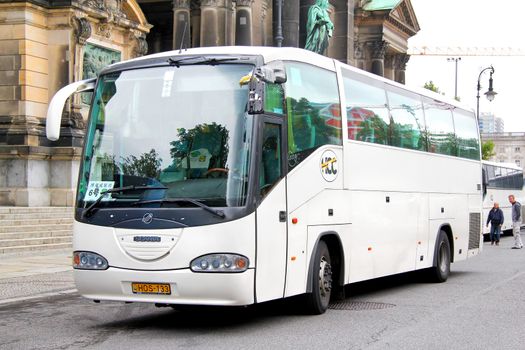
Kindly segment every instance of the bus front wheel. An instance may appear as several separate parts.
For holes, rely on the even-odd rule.
[[[325,312],[329,305],[332,287],[332,271],[330,254],[327,246],[324,241],[319,241],[318,247],[314,257],[314,270],[312,276],[312,292],[306,295],[306,304],[308,313],[313,314],[321,314]]]
[[[445,232],[441,230],[439,236],[437,243],[436,256],[434,260],[434,265],[431,269],[431,276],[433,280],[438,283],[444,282],[447,280],[450,273],[450,255],[451,257],[450,249],[450,245],[449,240]]]

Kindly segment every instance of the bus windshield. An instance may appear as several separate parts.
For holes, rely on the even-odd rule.
[[[137,190],[107,193],[99,202],[100,207],[130,207],[139,201],[155,201],[157,206],[167,203],[175,203],[179,206],[196,201],[210,207],[236,207],[245,205],[248,187],[248,179],[253,118],[245,112],[248,99],[248,86],[239,83],[240,79],[251,73],[253,66],[245,64],[221,64],[217,65],[189,65],[177,67],[158,67],[117,72],[100,76],[95,93],[86,137],[85,152],[81,167],[77,207],[86,207],[95,202],[102,192],[115,188],[136,186]],[[150,191],[143,187],[153,187]]]

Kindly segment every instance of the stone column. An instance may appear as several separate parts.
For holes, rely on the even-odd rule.
[[[219,34],[218,17],[217,8],[218,0],[201,0],[201,15],[200,38],[200,43],[202,47],[211,46],[215,46],[219,45]]]
[[[173,10],[174,14],[173,21],[173,49],[178,49],[182,46],[184,48],[190,47],[190,0],[173,0]]]
[[[366,70],[365,61],[365,44],[357,40],[357,36],[356,34],[356,39],[354,42],[354,62],[356,67],[363,70]]]
[[[368,43],[369,48],[371,55],[372,60],[371,63],[371,72],[375,74],[380,76],[384,76],[384,61],[386,49],[389,44],[385,41],[373,41]]]
[[[235,45],[246,46],[251,46],[253,41],[252,34],[252,6],[253,0],[236,0],[236,8]]]
[[[385,55],[384,66],[385,69],[384,72],[384,77],[391,80],[395,80],[396,57],[396,56],[397,55]]]
[[[192,1],[190,11],[191,9],[191,33],[192,47],[200,47],[200,39],[201,33],[200,35],[201,25],[201,15],[200,0]]]
[[[330,4],[333,5],[333,14],[332,14],[334,26],[333,36],[330,40],[330,43],[328,49],[328,56],[336,59],[348,64],[355,66],[354,47],[355,40],[354,39],[354,0],[330,0]]]
[[[300,0],[284,0],[283,3],[282,24],[283,34],[283,40],[282,47],[299,47],[299,41],[301,29],[299,26],[300,20]]]
[[[410,55],[406,54],[399,54],[397,55],[396,56],[396,64],[395,79],[398,83],[405,84],[405,77],[406,65],[410,59]]]

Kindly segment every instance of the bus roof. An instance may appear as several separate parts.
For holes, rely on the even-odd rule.
[[[440,101],[470,112],[474,110],[453,99],[421,87],[409,87],[391,80],[343,63],[337,60],[303,49],[292,47],[243,46],[216,46],[214,47],[203,47],[168,51],[139,57],[125,62],[135,62],[139,63],[141,60],[167,57],[194,55],[247,55],[262,56],[265,63],[277,60],[292,61],[302,62],[315,65],[332,71],[336,71],[336,64],[363,76],[389,84],[405,90],[414,92],[431,99]],[[124,62],[119,62],[111,65],[112,68],[118,69],[118,66]]]
[[[509,168],[517,170],[522,170],[522,168],[518,166],[514,163],[495,162],[492,161],[482,160],[482,164],[485,164],[494,166],[498,167]]]

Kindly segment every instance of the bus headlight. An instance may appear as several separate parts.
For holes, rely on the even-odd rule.
[[[235,254],[209,254],[197,258],[190,262],[190,269],[194,272],[241,272],[246,271],[249,265],[249,259],[243,256]]]
[[[106,270],[108,267],[108,263],[106,259],[100,255],[91,252],[75,251],[73,254],[73,269],[98,270]]]

